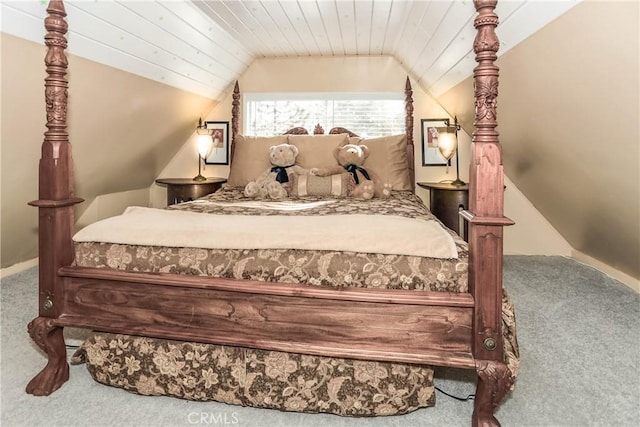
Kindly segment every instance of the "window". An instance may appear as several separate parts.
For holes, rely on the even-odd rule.
[[[281,134],[293,127],[302,126],[312,133],[316,124],[320,124],[327,133],[332,128],[338,126],[344,127],[363,137],[372,137],[405,133],[405,113],[404,94],[400,93],[245,93],[245,103],[246,119],[244,123],[244,134],[252,136],[269,136]]]

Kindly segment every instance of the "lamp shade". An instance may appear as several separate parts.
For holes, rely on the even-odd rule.
[[[451,133],[440,133],[438,137],[438,149],[441,155],[447,160],[451,159],[456,152],[457,142],[455,134]]]
[[[212,145],[212,137],[208,134],[199,134],[197,137],[197,143],[199,155],[203,158],[207,157],[211,149]]]

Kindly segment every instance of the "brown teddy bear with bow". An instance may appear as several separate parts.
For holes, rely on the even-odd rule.
[[[384,198],[389,197],[391,193],[392,185],[381,181],[375,171],[363,167],[364,162],[369,155],[369,148],[365,145],[348,144],[335,148],[334,155],[338,163],[335,167],[323,168],[314,168],[310,170],[311,174],[319,176],[326,176],[343,173],[345,170],[350,173],[355,184],[354,188],[349,195],[356,198],[363,199],[370,199],[374,197],[380,197]]]
[[[309,171],[295,164],[296,158],[299,152],[296,146],[284,143],[270,147],[269,152],[270,161],[272,166],[266,170],[257,178],[246,185],[244,191],[245,196],[252,198],[260,198],[283,199],[288,196],[289,179],[292,173],[305,175]]]

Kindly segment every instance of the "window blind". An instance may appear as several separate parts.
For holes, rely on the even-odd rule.
[[[245,110],[244,134],[251,136],[268,136],[281,134],[293,127],[300,126],[312,132],[316,124],[320,124],[327,132],[332,128],[338,126],[344,127],[363,137],[372,137],[405,133],[405,114],[404,95],[400,93],[297,93],[293,94],[259,93],[245,93]]]

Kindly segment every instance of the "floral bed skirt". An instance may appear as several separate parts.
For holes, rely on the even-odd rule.
[[[348,416],[369,416],[403,414],[421,408],[435,405],[433,370],[430,366],[344,359],[271,351],[102,333],[94,333],[74,355],[73,363],[86,362],[89,372],[96,381],[143,395],[164,395],[199,401],[215,401],[246,406],[269,408],[291,411],[324,412]]]

